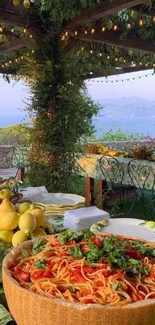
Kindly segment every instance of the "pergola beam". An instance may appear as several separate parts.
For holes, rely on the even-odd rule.
[[[20,38],[21,36],[21,35],[10,31],[4,30],[2,31],[2,35],[9,36],[11,36],[15,38]]]
[[[104,17],[115,13],[123,9],[127,9],[136,6],[145,2],[145,0],[120,0],[114,1],[106,0],[94,6],[81,11],[79,15],[66,23],[66,27],[69,28],[77,28],[75,27],[86,25],[93,21],[97,20]]]
[[[77,34],[76,38],[78,38],[85,41],[94,42],[111,45],[126,49],[131,49],[135,51],[143,52],[144,53],[155,54],[155,46],[151,41],[147,40],[142,41],[137,38],[131,37],[127,39],[121,39],[121,35],[119,31],[112,32],[110,31],[106,31],[102,32],[100,28],[96,28],[94,33],[93,34],[90,32],[86,34],[81,30],[77,30]]]
[[[91,72],[85,74],[84,79],[86,80],[98,78],[107,77],[115,75],[119,75],[121,74],[137,72],[144,71],[153,69],[151,70],[155,69],[150,65],[150,66],[131,67],[122,68],[118,69],[113,70],[115,71],[110,72],[107,74],[104,73],[106,72],[98,71],[94,71],[93,73],[89,73]]]
[[[12,41],[5,43],[1,44],[0,47],[0,54],[8,53],[14,51],[18,50],[24,47],[25,47],[31,43],[30,40],[31,39],[21,38],[20,39],[16,39]]]
[[[17,69],[13,68],[4,68],[0,67],[0,74],[13,75],[15,75],[17,73]]]

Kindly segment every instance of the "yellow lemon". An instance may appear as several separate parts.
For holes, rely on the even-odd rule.
[[[146,226],[150,228],[154,226],[155,226],[155,222],[153,221],[148,221],[147,223],[146,221]]]
[[[15,233],[14,234],[12,238],[12,245],[15,247],[20,244],[27,240],[28,239],[27,235],[22,231],[20,230]]]
[[[0,212],[0,230],[14,230],[18,225],[18,220],[19,220],[18,216],[16,212],[8,211],[10,212],[6,212],[4,213]]]
[[[0,230],[0,241],[5,242],[3,243],[8,243],[8,244],[12,242],[12,238],[14,234],[13,231],[7,230]]]
[[[110,30],[111,30],[113,26],[113,22],[112,21],[108,21],[107,25],[107,29]]]
[[[31,214],[27,212],[26,212],[20,216],[19,219],[19,223],[18,223],[20,230],[21,230],[26,234],[31,234],[35,229],[37,225],[36,218]]]
[[[0,192],[0,199],[4,200],[5,199],[10,199],[13,194],[13,192],[8,189],[2,189]]]
[[[30,1],[28,0],[24,0],[23,4],[25,8],[29,9],[30,7]]]
[[[27,202],[22,202],[24,203],[20,203],[17,207],[17,212],[21,214],[23,214],[30,208],[30,204]]]
[[[30,213],[36,218],[37,226],[38,227],[43,226],[45,222],[45,211],[46,210],[37,208],[30,211]]]
[[[32,238],[46,236],[47,235],[45,231],[44,230],[40,228],[36,228],[35,230],[31,235]]]
[[[14,0],[12,1],[15,6],[18,6],[20,4],[20,0]]]
[[[135,11],[131,11],[131,17],[134,19],[138,18],[137,17],[137,12]]]
[[[0,214],[3,210],[3,212],[6,211],[4,212],[9,211],[15,212],[13,211],[15,211],[15,207],[8,199],[4,199],[0,205]]]

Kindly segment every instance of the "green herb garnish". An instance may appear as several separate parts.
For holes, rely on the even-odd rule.
[[[35,263],[35,267],[39,269],[44,269],[46,266],[45,262],[42,258],[42,260],[37,260]]]

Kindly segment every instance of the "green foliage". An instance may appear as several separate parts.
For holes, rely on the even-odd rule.
[[[92,120],[92,116],[98,113],[100,106],[95,104],[86,93],[83,78],[80,77],[81,70],[75,65],[74,61],[69,60],[67,56],[63,55],[63,50],[56,35],[55,37],[49,37],[46,49],[39,54],[40,65],[35,66],[35,83],[32,83],[31,88],[33,96],[32,103],[32,107],[29,108],[36,116],[34,127],[34,131],[31,138],[32,151],[31,156],[31,169],[29,176],[34,185],[40,185],[44,184],[52,191],[67,191],[69,187],[69,180],[72,174],[76,172],[76,159],[81,149],[80,142],[82,137],[90,135],[93,131]],[[48,65],[42,64],[40,60],[48,55]]]
[[[142,134],[136,133],[125,133],[122,129],[122,128],[118,126],[116,130],[114,132],[114,129],[112,128],[106,132],[102,134],[102,135],[98,137],[95,132],[89,137],[87,137],[87,141],[85,142],[102,142],[119,141],[136,141],[144,139],[144,137]]]
[[[118,127],[114,133],[113,130],[114,129],[111,129],[103,134],[101,137],[96,140],[102,142],[111,141],[136,141],[140,140],[144,138],[143,135],[142,135],[138,133],[131,133],[127,134],[120,128],[122,127]]]
[[[12,125],[6,128],[0,128],[0,145],[27,145],[28,141],[29,143],[30,134],[32,129],[26,124],[18,124],[16,125]]]

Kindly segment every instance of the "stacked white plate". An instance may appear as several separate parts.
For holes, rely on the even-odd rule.
[[[46,193],[44,194],[43,194],[37,198],[33,199],[33,202],[37,208],[44,208],[46,216],[62,216],[66,210],[71,210],[83,207],[85,206],[85,198],[81,196],[73,194],[55,193]]]
[[[80,208],[76,210],[71,210],[65,211],[64,216],[64,228],[70,229],[77,230],[89,229],[94,223],[104,220],[108,220],[110,217],[110,215],[105,211],[101,210],[94,206],[93,207],[81,208]]]

